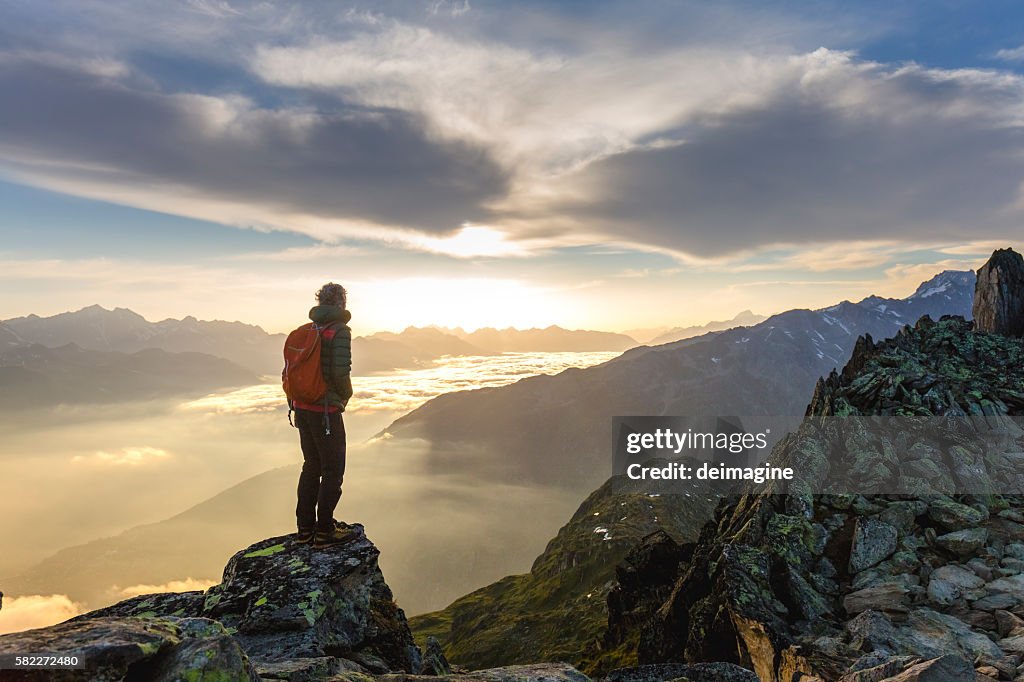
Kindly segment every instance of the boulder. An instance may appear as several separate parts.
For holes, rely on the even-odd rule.
[[[925,657],[937,657],[952,653],[971,661],[980,656],[985,656],[995,659],[1001,658],[1003,654],[999,647],[986,636],[973,630],[960,620],[950,615],[939,613],[929,609],[921,608],[910,613],[906,625],[897,630],[898,653],[909,653]]]
[[[0,636],[0,655],[24,654],[28,652],[47,653],[78,657],[82,667],[77,670],[35,670],[21,678],[14,672],[5,673],[4,679],[58,680],[87,679],[93,682],[112,682],[128,678],[161,682],[197,679],[218,679],[256,682],[259,678],[254,667],[238,643],[219,622],[198,618],[154,617],[99,617],[92,619],[77,619],[49,627]]]
[[[849,561],[849,569],[851,573],[858,573],[879,563],[893,554],[897,547],[897,529],[887,523],[871,518],[858,518],[855,524],[854,532]]]
[[[983,595],[977,591],[985,585],[982,578],[978,577],[974,572],[955,564],[949,564],[933,571],[929,578],[927,593],[932,602],[942,606],[949,606],[959,599],[968,597],[979,598]]]
[[[417,672],[420,667],[420,654],[413,641],[404,613],[396,604],[376,562],[380,551],[363,535],[361,526],[354,526],[360,535],[354,542],[325,550],[294,542],[294,536],[266,539],[235,554],[226,566],[222,583],[208,590],[204,605],[204,614],[234,628],[243,647],[256,659],[275,660],[332,655],[352,660],[375,672],[394,670]]]
[[[1006,637],[1012,632],[1018,628],[1024,628],[1024,620],[1014,614],[1004,610],[996,610],[994,613],[998,632],[1001,637]]]
[[[378,566],[378,552],[358,524],[353,526],[358,538],[345,545],[319,549],[296,542],[293,535],[266,539],[236,553],[226,564],[222,582],[204,593],[142,595],[78,617],[79,622],[106,616],[194,616],[218,620],[233,634],[249,656],[259,663],[332,657],[349,661],[374,674],[391,671],[420,672],[421,658],[410,631],[403,611],[397,606]]]
[[[994,252],[988,261],[978,271],[972,312],[976,329],[980,331],[1018,337],[1024,335],[1024,259],[1011,249],[999,249]]]
[[[947,498],[936,498],[929,506],[928,515],[933,521],[949,531],[957,531],[969,528],[973,528],[985,520],[986,516],[982,511],[956,502]]]
[[[975,671],[970,662],[958,656],[952,655],[945,655],[912,666],[898,675],[886,679],[885,682],[975,682]]]
[[[968,557],[977,553],[986,543],[988,539],[988,530],[981,527],[965,529],[944,534],[936,537],[935,544],[940,548],[962,557]]]
[[[986,584],[985,589],[989,596],[1001,594],[1005,594],[1011,597],[1018,603],[1024,603],[1024,574],[1018,574],[1000,578]]]
[[[901,672],[919,661],[917,657],[907,656],[890,656],[882,652],[876,652],[863,656],[854,663],[846,673],[839,678],[838,682],[878,682]]]
[[[886,581],[886,582],[849,593],[843,599],[843,607],[850,616],[868,610],[873,610],[889,612],[907,612],[907,595],[908,591],[905,585],[898,581]]]

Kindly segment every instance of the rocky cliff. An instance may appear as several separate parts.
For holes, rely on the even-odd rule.
[[[1024,413],[1024,348],[1019,338],[977,331],[962,318],[924,319],[879,345],[862,337],[845,368],[818,383],[804,426],[778,444],[770,460],[795,465],[797,480],[722,502],[692,551],[682,552],[664,538],[633,553],[614,590],[607,637],[609,647],[635,636],[641,663],[732,661],[756,672],[762,682],[918,680],[1024,680],[1024,496],[1019,494],[1023,468],[1024,434],[1012,417]],[[1004,451],[996,453],[980,448],[969,432],[972,417],[1004,428]],[[907,419],[908,428],[878,433],[865,432],[860,416],[885,414]],[[903,495],[827,492],[837,480],[847,489],[872,490],[898,483]],[[925,419],[928,428],[914,429],[915,420]],[[990,291],[975,298],[994,301]],[[979,289],[992,280],[979,276]]]

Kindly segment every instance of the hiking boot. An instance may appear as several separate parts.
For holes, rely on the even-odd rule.
[[[321,548],[325,547],[343,545],[358,539],[358,533],[348,528],[340,528],[336,527],[330,531],[323,531],[317,530],[313,542],[314,547]]]
[[[307,544],[313,541],[315,533],[313,529],[299,529],[296,534],[296,542],[302,544]]]

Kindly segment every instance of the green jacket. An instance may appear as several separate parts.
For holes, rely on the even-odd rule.
[[[347,324],[351,318],[351,312],[338,306],[318,305],[309,310],[309,319],[319,326],[330,325],[330,329],[324,334],[322,342],[321,360],[323,374],[328,387],[326,402],[343,410],[353,393],[351,378],[352,357],[351,352],[352,341],[351,330]]]

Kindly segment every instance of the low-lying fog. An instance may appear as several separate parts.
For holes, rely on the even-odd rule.
[[[174,400],[96,407],[0,414],[0,572],[4,601],[0,617],[0,633],[46,624],[133,594],[170,589],[200,589],[216,581],[230,553],[257,539],[293,530],[294,486],[300,457],[296,432],[289,427],[277,382],[192,400]],[[336,516],[350,522],[362,522],[382,551],[381,565],[399,603],[411,614],[442,607],[456,597],[504,575],[523,571],[582,500],[560,491],[488,483],[484,486],[472,471],[436,471],[425,467],[426,442],[365,442],[399,416],[442,392],[506,384],[530,375],[595,364],[617,353],[523,353],[484,357],[447,358],[431,368],[354,379],[356,394],[346,415],[350,452],[343,499]],[[61,548],[90,543],[43,562]],[[165,522],[214,495],[217,499]]]

